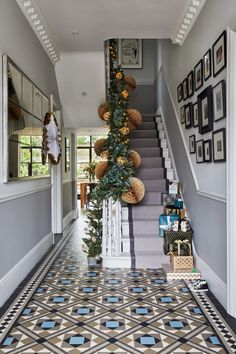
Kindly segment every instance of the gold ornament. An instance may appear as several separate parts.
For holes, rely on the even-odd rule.
[[[129,128],[130,129],[135,129],[141,125],[142,121],[142,117],[140,113],[140,112],[135,109],[127,109],[127,119],[128,117],[127,125]]]
[[[115,76],[117,80],[121,80],[123,76],[124,75],[120,72],[117,72]]]
[[[129,133],[129,128],[124,126],[125,127],[123,127],[120,129],[118,130],[124,135],[128,135]]]
[[[134,168],[135,169],[136,169],[140,166],[141,162],[141,158],[139,154],[135,151],[133,150],[129,150],[128,153],[130,159]]]
[[[101,152],[100,155],[101,158],[106,159],[109,157],[109,154],[107,150],[105,150]]]
[[[126,86],[128,91],[133,91],[136,87],[136,83],[135,79],[131,76],[129,76],[125,78],[125,80]]]
[[[123,165],[127,163],[127,159],[125,157],[119,156],[119,158],[118,156],[116,160],[118,164]]]
[[[128,92],[129,91],[125,89],[125,91],[124,89],[121,93],[122,98],[127,99],[129,95]]]
[[[123,142],[126,144],[129,144],[129,139],[127,139]]]
[[[97,179],[101,179],[105,174],[108,168],[108,164],[107,161],[99,161],[96,166],[95,169],[95,174]]]
[[[109,111],[109,106],[107,102],[100,104],[98,108],[98,114],[101,119],[103,119],[103,115],[107,112]]]
[[[108,111],[104,113],[103,116],[103,120],[108,121],[110,119],[111,115],[112,114]]]
[[[131,182],[131,187],[129,191],[124,193],[121,195],[121,199],[127,203],[131,204],[135,204],[141,201],[143,198],[145,194],[145,189],[144,185],[142,181],[135,177],[132,177]]]
[[[105,145],[107,141],[108,140],[103,138],[101,139],[96,140],[96,142],[94,144],[94,150],[96,154],[96,155],[100,156],[101,153],[104,149],[105,151]]]

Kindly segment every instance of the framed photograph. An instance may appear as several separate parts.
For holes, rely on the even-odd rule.
[[[192,97],[194,93],[194,75],[192,70],[188,75],[187,77],[188,83],[188,97]]]
[[[226,133],[225,128],[220,128],[222,129],[217,130],[212,133],[213,154],[213,161],[216,162],[225,162],[226,160]]]
[[[197,140],[195,144],[196,148],[196,162],[199,163],[203,163],[204,161],[204,155],[203,144],[203,140],[198,140],[198,142]]]
[[[177,87],[177,96],[178,102],[181,102],[183,98],[182,83]]]
[[[185,106],[182,106],[180,109],[180,120],[181,124],[184,124],[185,122]]]
[[[227,61],[227,50],[226,45],[227,47],[226,35],[226,31],[223,31],[222,33],[213,45],[212,47],[213,59],[213,75],[214,77],[226,67]]]
[[[189,150],[190,154],[192,154],[196,153],[196,147],[195,143],[196,143],[195,135],[191,135],[190,137],[189,135]]]
[[[70,139],[67,137],[65,137],[65,172],[69,172],[70,170]]]
[[[211,75],[211,49],[209,49],[205,54],[203,57],[203,70],[204,80],[206,81]]]
[[[204,162],[212,162],[211,140],[209,139],[210,140],[205,140],[203,143],[204,158]]]
[[[118,48],[118,60],[119,66],[120,64],[122,68],[142,68],[142,40],[140,39],[119,39]]]
[[[212,92],[212,88],[213,87],[209,86],[207,88],[198,95],[198,112],[199,128],[199,132],[200,134],[204,134],[213,130],[213,113]]]
[[[213,101],[214,117],[214,121],[217,121],[221,119],[226,117],[226,88],[225,81],[223,80],[213,87]]]
[[[183,98],[185,101],[188,97],[188,82],[187,78],[183,81],[182,86],[183,94]]]
[[[199,125],[198,112],[198,102],[197,102],[193,104],[193,126],[196,127]]]
[[[203,60],[201,59],[194,68],[194,83],[195,91],[197,91],[201,86],[202,88],[203,82]]]
[[[191,102],[186,105],[185,106],[185,128],[187,129],[192,127],[192,104]]]

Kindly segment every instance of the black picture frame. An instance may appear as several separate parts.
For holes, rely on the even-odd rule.
[[[196,149],[196,163],[203,163],[204,161],[204,156],[203,145],[203,141],[202,139],[195,142],[197,143],[195,143]]]
[[[186,100],[188,97],[188,81],[186,77],[182,83],[183,98],[183,100]]]
[[[217,121],[222,119],[226,117],[226,87],[225,80],[222,80],[214,86],[212,90],[213,94],[213,105],[214,117],[214,121]]]
[[[190,154],[192,154],[196,153],[196,139],[195,135],[191,135],[190,137],[189,135],[189,150]]]
[[[69,172],[70,170],[70,162],[71,164],[70,159],[70,139],[67,137],[65,137],[65,172]]]
[[[194,85],[195,91],[199,90],[203,85],[203,61],[202,59],[195,65],[194,70]]]
[[[213,87],[209,86],[201,92],[198,96],[198,108],[199,128],[199,132],[200,134],[204,134],[213,130],[213,111],[212,92],[212,88]]]
[[[207,139],[209,140],[205,140],[203,143],[204,158],[204,162],[212,162],[212,143],[211,139]]]
[[[182,82],[177,88],[177,98],[178,102],[181,102],[183,98],[183,93]]]
[[[185,105],[185,128],[188,129],[192,127],[192,104],[190,101],[189,103]]]
[[[194,93],[194,74],[192,70],[188,75],[187,77],[188,83],[188,97],[192,97]]]
[[[199,123],[198,110],[198,102],[195,102],[193,105],[193,111],[192,109],[193,113],[193,127],[198,127]]]
[[[213,154],[213,161],[216,162],[225,162],[226,160],[226,130],[224,127],[213,132],[212,135]]]
[[[213,74],[214,78],[216,76],[226,67],[227,63],[227,35],[226,30],[224,30],[214,43],[212,47],[213,65]]]
[[[180,120],[181,124],[184,124],[185,122],[185,105],[183,105],[180,109]]]
[[[205,81],[211,77],[212,73],[212,68],[211,53],[211,49],[210,49],[204,54],[203,59],[203,71],[204,81]]]

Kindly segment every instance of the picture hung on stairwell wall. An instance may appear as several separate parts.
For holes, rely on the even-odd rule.
[[[198,96],[198,110],[199,128],[199,132],[200,134],[204,134],[213,130],[213,113],[212,92],[212,88],[213,87],[209,86],[201,92]]]
[[[209,49],[205,54],[203,57],[203,71],[204,79],[205,81],[210,78],[211,74],[211,49]]]
[[[127,38],[125,39],[119,39],[118,46],[118,64],[123,68],[138,69],[136,68],[140,69],[143,67],[142,58],[142,39]]]
[[[189,150],[190,154],[192,154],[196,153],[196,140],[195,135],[191,135],[190,137],[189,135]]]
[[[202,138],[201,140],[196,141],[196,162],[199,163],[203,163],[204,161],[203,143],[203,142]]]
[[[187,78],[183,81],[182,86],[183,94],[183,98],[185,101],[188,97],[188,82]]]
[[[217,130],[212,133],[213,155],[213,161],[216,162],[225,162],[226,160],[226,132],[225,128],[222,128]]]
[[[198,112],[198,102],[195,102],[193,105],[193,126],[196,127],[199,125]]]
[[[199,88],[203,86],[203,60],[201,59],[196,65],[194,68],[194,84],[195,90],[196,92]]]
[[[224,30],[215,42],[212,47],[213,59],[213,75],[214,77],[220,73],[226,66],[227,62],[227,50],[226,31]]]
[[[185,105],[181,107],[180,110],[180,120],[181,124],[184,124],[185,122]]]
[[[186,105],[185,106],[185,128],[187,129],[192,127],[192,103],[190,102]]]
[[[187,78],[188,82],[188,96],[189,98],[193,96],[194,92],[194,78],[193,71],[192,71],[188,74]]]
[[[218,84],[213,87],[213,99],[214,117],[214,121],[217,121],[221,119],[226,117],[226,88],[225,81],[223,80],[221,80]]]
[[[181,102],[183,98],[182,84],[180,84],[177,88],[177,96],[178,102]]]
[[[211,139],[207,139],[209,140],[205,140],[203,143],[204,160],[204,162],[212,162],[212,150],[211,146],[212,144]]]

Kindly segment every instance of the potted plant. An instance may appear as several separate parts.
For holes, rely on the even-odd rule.
[[[96,161],[93,161],[91,162],[87,165],[84,167],[83,171],[86,177],[90,179],[91,180],[95,180],[95,170],[97,163]]]

